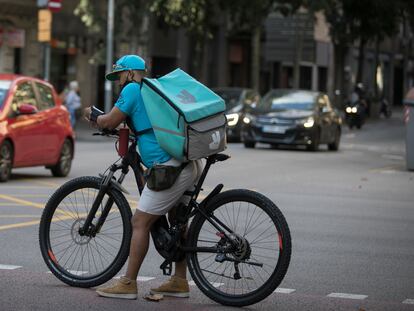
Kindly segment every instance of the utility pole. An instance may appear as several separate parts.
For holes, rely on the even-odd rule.
[[[50,68],[51,52],[51,48],[50,43],[44,43],[44,80],[46,81],[50,81]]]
[[[43,76],[44,80],[49,81],[50,77],[50,44],[51,36],[52,18],[52,14],[50,10],[46,9],[40,9],[38,12],[38,41],[43,43]]]
[[[106,73],[108,73],[112,70],[113,58],[113,42],[114,20],[114,0],[108,0],[107,31],[107,43],[106,66]],[[107,113],[111,110],[112,106],[112,86],[111,81],[105,80],[105,112]]]

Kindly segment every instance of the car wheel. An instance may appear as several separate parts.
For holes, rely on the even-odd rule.
[[[244,145],[245,147],[251,149],[249,148],[254,148],[255,146],[255,142],[244,142]]]
[[[13,148],[10,142],[8,141],[4,141],[2,145],[0,147],[0,182],[4,182],[8,180],[10,178],[11,174],[12,167],[13,153]]]
[[[338,128],[335,133],[335,137],[333,142],[328,144],[328,149],[332,151],[337,151],[339,148],[341,132],[339,128]]]
[[[71,141],[67,139],[63,143],[58,163],[55,166],[51,167],[51,171],[53,176],[58,177],[64,177],[68,175],[70,171],[72,162],[73,147]]]
[[[318,151],[319,147],[320,137],[320,133],[321,132],[317,131],[314,136],[312,140],[311,144],[306,146],[307,150],[312,151]]]

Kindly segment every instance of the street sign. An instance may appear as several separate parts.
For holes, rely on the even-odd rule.
[[[51,38],[51,33],[52,13],[47,9],[42,9],[38,11],[38,41],[41,42],[50,42]]]
[[[51,12],[56,13],[60,11],[62,7],[62,5],[61,0],[49,0],[48,3],[48,8]]]

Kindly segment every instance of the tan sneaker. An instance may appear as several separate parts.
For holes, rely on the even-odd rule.
[[[137,299],[137,284],[136,280],[131,280],[123,276],[114,284],[110,286],[98,288],[96,291],[99,296],[114,298],[129,299]]]
[[[163,284],[159,287],[158,288],[150,289],[150,293],[153,294],[161,294],[165,296],[177,297],[184,298],[188,298],[189,296],[189,288],[188,281],[185,279],[176,276],[172,276],[169,281]]]

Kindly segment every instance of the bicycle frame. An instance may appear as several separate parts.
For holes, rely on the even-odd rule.
[[[103,176],[103,180],[99,191],[83,225],[79,230],[79,235],[88,235],[95,236],[100,230],[111,210],[113,203],[112,197],[108,199],[96,224],[92,224],[93,221],[108,187],[113,187],[122,192],[128,193],[121,185],[125,177],[129,171],[130,166],[134,173],[136,183],[140,194],[141,194],[145,185],[144,172],[141,163],[141,159],[136,150],[136,140],[129,146],[127,154],[123,157],[120,164],[112,164],[107,175]],[[207,213],[204,208],[213,197],[220,193],[223,187],[222,184],[217,185],[201,203],[196,202],[208,172],[212,164],[219,161],[224,161],[230,157],[223,154],[217,154],[207,158],[206,164],[200,177],[195,187],[195,191],[187,191],[183,194],[190,196],[190,200],[187,206],[187,213],[185,223],[192,217],[199,213],[214,227],[218,230],[217,235],[228,240],[232,246],[228,249],[224,250],[215,246],[211,247],[193,247],[181,246],[179,249],[186,253],[196,252],[215,253],[224,253],[231,252],[235,243],[231,237],[234,232],[212,213]],[[114,179],[114,175],[118,170],[122,171],[118,179]],[[171,263],[167,258],[162,266]]]

